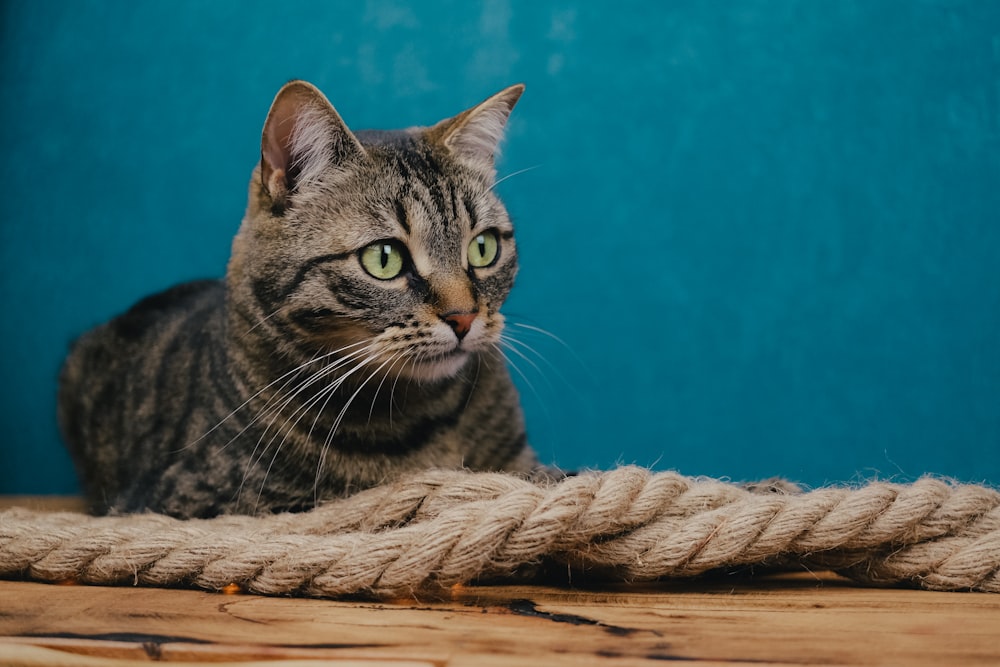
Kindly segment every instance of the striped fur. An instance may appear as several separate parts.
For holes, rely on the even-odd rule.
[[[121,316],[81,337],[64,365],[60,390],[60,422],[93,511],[100,513],[151,510],[181,517],[304,510],[327,498],[345,495],[415,469],[444,467],[534,473],[540,470],[526,439],[519,402],[498,347],[504,320],[499,311],[518,270],[511,220],[493,190],[493,159],[507,118],[523,89],[516,85],[453,118],[426,129],[352,133],[322,94],[308,83],[288,83],[275,98],[262,136],[262,159],[251,180],[248,210],[234,242],[225,280],[184,284],[143,300]],[[372,243],[404,249],[405,269],[398,277],[382,281],[362,268],[361,252]],[[500,251],[493,265],[474,269],[468,261],[469,245],[483,233],[497,236]]]

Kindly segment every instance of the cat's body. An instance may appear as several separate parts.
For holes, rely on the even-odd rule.
[[[292,82],[279,91],[264,127],[261,164],[252,176],[247,214],[235,241],[225,280],[185,284],[143,300],[126,313],[80,338],[64,367],[60,391],[60,422],[94,512],[153,510],[183,517],[309,509],[317,502],[374,485],[408,471],[441,467],[533,473],[539,466],[527,442],[518,399],[499,348],[503,319],[498,310],[512,285],[518,264],[510,220],[493,191],[493,156],[507,118],[522,89],[513,86],[460,115],[429,128],[352,134],[320,92],[304,82]]]

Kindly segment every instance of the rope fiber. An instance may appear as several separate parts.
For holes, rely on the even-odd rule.
[[[858,581],[874,585],[910,585],[932,590],[1000,592],[1000,493],[990,488],[923,478],[911,484],[873,482],[859,488],[827,487],[804,493],[754,493],[732,484],[624,466],[611,471],[587,473],[550,483],[536,483],[505,474],[446,471],[422,472],[300,514],[219,517],[205,520],[179,520],[156,514],[96,517],[73,513],[48,513],[15,508],[0,513],[0,577],[110,585],[193,586],[216,591],[235,583],[248,592],[271,595],[399,597],[415,595],[474,580],[504,578],[543,562],[629,582],[693,576],[717,569],[748,566],[834,569]]]

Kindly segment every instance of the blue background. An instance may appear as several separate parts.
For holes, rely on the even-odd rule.
[[[323,2],[122,0],[113,2],[4,2],[0,43],[2,221],[0,228],[0,382],[0,493],[74,492],[76,484],[54,422],[56,373],[70,339],[146,294],[182,280],[221,275],[245,205],[246,182],[259,152],[259,132],[273,94],[290,77],[319,84],[353,128],[432,124],[517,81],[528,87],[510,122],[500,175],[533,167],[499,186],[518,225],[523,270],[506,310],[515,321],[548,329],[568,346],[523,328],[511,330],[545,358],[518,359],[532,440],[543,457],[569,468],[633,463],[740,480],[779,474],[810,484],[938,473],[968,481],[1000,481],[1000,2],[901,0],[676,2]]]

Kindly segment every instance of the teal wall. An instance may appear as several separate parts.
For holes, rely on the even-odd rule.
[[[934,473],[1000,485],[1000,3],[986,0],[736,0],[729,2],[465,2],[83,1],[20,1],[1,4],[0,241],[0,381],[0,492],[70,492],[77,488],[54,423],[55,377],[70,339],[146,294],[187,278],[221,275],[242,212],[263,118],[277,87],[293,76],[316,82],[355,128],[431,124],[518,80],[528,88],[511,121],[501,175],[532,167],[499,186],[517,223],[524,267],[506,312],[518,322],[546,328],[569,347],[523,329],[519,335],[545,359],[517,359],[533,442],[544,457],[571,468],[632,463],[737,479],[782,475],[811,484]]]

